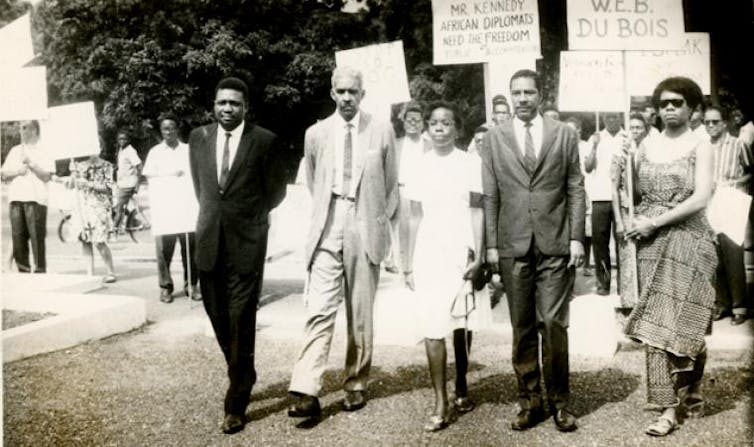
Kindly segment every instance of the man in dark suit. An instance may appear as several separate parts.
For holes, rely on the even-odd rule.
[[[267,214],[284,199],[286,183],[274,133],[243,120],[248,108],[248,88],[242,80],[235,78],[225,78],[218,83],[215,95],[214,112],[217,123],[193,129],[189,138],[190,163],[195,191],[199,202],[199,214],[196,230],[197,264],[205,309],[210,319],[217,339],[227,362],[229,385],[225,398],[225,417],[221,428],[224,433],[234,433],[243,429],[245,422],[245,412],[256,377],[254,362],[256,311],[263,277],[269,222]]]
[[[562,123],[541,116],[538,112],[541,96],[541,84],[537,73],[530,70],[520,70],[513,75],[510,85],[515,115],[514,119],[489,130],[485,136],[482,149],[487,251],[487,262],[499,265],[507,293],[513,331],[513,349],[512,360],[518,383],[520,411],[511,425],[514,430],[523,430],[533,427],[544,419],[541,394],[538,331],[542,338],[542,368],[548,396],[548,402],[558,431],[576,430],[576,419],[567,409],[569,394],[568,338],[567,334],[569,301],[572,292],[574,268],[583,261],[585,202],[583,179],[579,166],[578,137],[574,130]]]

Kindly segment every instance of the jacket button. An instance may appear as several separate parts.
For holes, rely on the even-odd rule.
[[[219,189],[219,193],[221,196],[224,192],[224,190],[223,189]]]

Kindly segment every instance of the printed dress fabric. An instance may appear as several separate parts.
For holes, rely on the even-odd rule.
[[[78,238],[83,242],[99,244],[107,242],[109,233],[112,228],[112,197],[113,169],[112,164],[97,157],[94,161],[88,160],[72,163],[71,174],[77,181],[90,181],[99,189],[106,187],[106,191],[98,191],[88,188],[78,189],[78,204],[73,209],[78,213],[81,226],[81,232]]]
[[[470,288],[468,282],[463,280],[463,273],[467,264],[469,250],[474,248],[470,201],[471,192],[481,192],[481,158],[455,148],[450,154],[442,156],[431,150],[423,155],[415,171],[411,173],[406,188],[409,199],[421,202],[423,215],[418,229],[413,266],[415,289],[419,309],[418,316],[421,320],[423,336],[433,339],[443,338],[457,328],[463,328],[466,324],[469,330],[485,329],[491,325],[491,307],[487,288],[475,292],[475,309],[468,315],[468,321],[463,317],[454,317],[450,311],[457,296],[460,301],[453,313],[457,315],[465,313],[464,299]]]
[[[620,267],[618,273],[618,280],[620,295],[620,308],[628,310],[633,309],[638,299],[634,276],[636,271],[636,244],[624,239],[616,241]],[[629,201],[628,190],[625,179],[625,170],[621,169],[620,162],[621,154],[612,158],[611,173],[612,177],[618,179],[619,189],[618,188],[621,218],[625,228],[629,222],[629,211],[628,207]]]
[[[639,276],[639,293],[638,301],[628,319],[625,331],[627,335],[650,346],[673,354],[675,371],[680,371],[693,369],[693,362],[705,349],[704,335],[710,332],[715,299],[714,278],[717,262],[717,257],[713,234],[703,210],[683,220],[660,228],[653,236],[638,243],[637,263]],[[639,155],[639,181],[642,199],[636,210],[638,216],[656,217],[680,204],[693,193],[696,156],[696,149],[692,149],[680,158],[664,163],[650,161],[643,150]]]

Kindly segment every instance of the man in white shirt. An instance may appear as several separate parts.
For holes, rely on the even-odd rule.
[[[592,149],[584,162],[585,171],[590,175],[590,199],[592,203],[592,239],[597,281],[597,294],[606,295],[610,294],[611,278],[611,260],[609,247],[611,234],[615,229],[615,221],[612,211],[612,188],[610,172],[610,167],[612,159],[615,154],[620,154],[623,141],[628,136],[621,130],[621,115],[617,113],[606,113],[604,118],[605,128],[592,136]]]
[[[121,221],[124,215],[124,208],[128,202],[137,190],[142,163],[136,150],[130,144],[130,136],[128,130],[120,129],[117,135],[117,144],[118,148],[116,156],[117,168],[117,180],[116,182],[117,190],[114,208],[115,212],[113,225],[116,234],[121,225]]]
[[[171,198],[180,203],[195,202],[190,172],[188,145],[178,140],[178,119],[172,115],[163,115],[158,121],[159,128],[163,138],[162,142],[149,150],[142,174],[150,180],[150,194],[154,186],[159,187],[159,180],[156,186],[154,179],[175,180],[172,184],[184,187],[173,192],[182,196]],[[197,287],[198,273],[195,262],[195,235],[192,231],[187,233],[167,234],[159,234],[155,236],[159,286],[161,290],[160,301],[170,304],[173,300],[172,293],[174,287],[170,272],[170,266],[174,252],[176,241],[179,241],[183,269],[184,289],[187,297],[190,293],[192,300],[201,300],[201,296]],[[152,206],[154,215],[157,204],[153,201]],[[191,287],[189,289],[189,275]],[[179,181],[185,178],[185,182]]]
[[[34,259],[34,273],[42,273],[46,271],[45,239],[48,196],[48,183],[55,170],[54,161],[38,146],[40,130],[38,121],[22,121],[20,126],[21,144],[11,149],[1,169],[2,182],[10,182],[8,190],[13,251],[13,256],[19,272],[29,273],[32,269],[29,257],[29,243]]]

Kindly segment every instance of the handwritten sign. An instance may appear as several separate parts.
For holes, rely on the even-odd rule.
[[[432,0],[433,30],[433,59],[435,65],[478,63],[487,62],[497,57],[515,54],[541,54],[538,6],[537,0]]]
[[[361,104],[361,108],[389,119],[390,105],[411,100],[408,84],[402,40],[386,43],[373,45],[335,52],[336,66],[348,66],[358,69],[362,72],[364,84],[362,87],[366,90],[366,94]]]
[[[100,153],[100,148],[94,103],[90,101],[49,108],[49,118],[40,122],[41,131],[40,136],[41,142],[55,160],[74,158],[87,155],[96,155]]]
[[[678,37],[684,33],[684,22],[682,0],[567,0],[567,17],[569,50],[659,50],[678,49],[679,42]]]
[[[701,87],[703,94],[707,95],[711,94],[710,55],[710,46],[709,33],[685,33],[682,38],[682,49],[678,50],[652,51],[630,51],[626,53],[626,62],[630,75],[627,79],[629,93],[636,95],[651,95],[656,85],[665,78],[672,76],[685,76],[695,81]]]
[[[0,61],[0,68],[7,69],[11,69],[20,68],[34,58],[34,54],[31,34],[30,15],[26,14],[8,24],[0,29]]]
[[[563,111],[579,111],[583,112],[606,111],[621,111],[624,107],[624,97],[622,63],[621,53],[617,51],[562,51],[560,55],[560,70],[558,108]]]
[[[0,121],[14,121],[40,119],[46,118],[48,114],[47,101],[46,67],[29,67],[4,70],[0,68]]]

